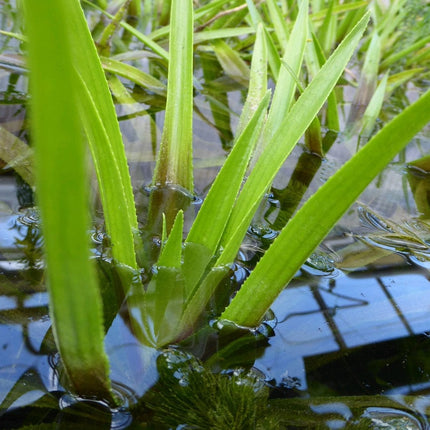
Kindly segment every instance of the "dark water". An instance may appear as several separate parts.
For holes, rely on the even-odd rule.
[[[51,332],[40,247],[41,242],[37,210],[32,207],[32,195],[28,187],[8,172],[0,180],[0,428],[18,428],[33,424],[62,428],[289,428],[328,428],[419,429],[429,427],[430,387],[430,317],[429,246],[430,230],[425,213],[425,193],[430,182],[427,176],[407,171],[399,158],[370,186],[279,296],[265,322],[258,330],[251,331],[223,327],[214,322],[180,345],[159,352],[141,345],[131,333],[125,310],[118,314],[109,328],[106,339],[114,391],[120,400],[120,407],[89,399],[77,399],[67,393],[61,382],[61,367]],[[279,225],[288,217],[291,204],[297,205],[332,174],[353,149],[353,143],[338,135],[326,159],[318,162],[311,176],[302,175],[302,159],[311,167],[313,158],[299,146],[276,180],[272,191],[255,219],[227,284],[233,291],[245,278],[259,257],[276,236]],[[149,157],[131,162],[141,223],[145,223],[147,193],[141,184],[148,184],[154,161]],[[196,182],[202,198],[218,169],[220,152],[216,148],[205,160],[197,157]],[[402,156],[407,159],[417,158],[430,141],[423,134],[411,144]],[[90,232],[95,248],[94,255],[109,256],[101,229]],[[133,136],[133,120],[124,120],[122,126],[125,135]]]
[[[158,351],[140,344],[131,332],[126,310],[122,308],[107,331],[106,348],[110,360],[113,385],[120,406],[109,405],[99,400],[74,398],[63,388],[60,362],[53,339],[43,276],[38,219],[30,189],[5,166],[0,177],[0,428],[111,429],[139,428],[218,429],[296,429],[307,428],[430,429],[430,246],[429,201],[430,180],[428,175],[407,170],[404,164],[430,152],[430,135],[428,130],[420,134],[372,184],[342,219],[275,302],[264,324],[255,331],[243,330],[212,321],[180,344]],[[255,219],[227,284],[232,291],[240,284],[294,210],[346,160],[366,138],[350,138],[324,131],[328,154],[324,160],[309,154],[299,145],[276,179],[272,190]],[[144,225],[148,197],[144,186],[150,183],[164,112],[143,102],[117,108],[131,169],[140,221]],[[207,124],[215,122],[203,87],[196,90],[195,142],[196,194],[203,199],[230,146],[244,94],[227,80],[227,106],[230,110],[222,130]],[[27,82],[22,69],[0,59],[0,124],[26,142],[25,107]],[[101,229],[95,229],[88,234],[93,238],[96,257],[104,245]],[[345,88],[343,118],[345,122],[353,95],[351,88]],[[388,116],[399,108],[394,103],[385,109]],[[412,100],[420,88],[410,87],[409,94]],[[110,274],[108,255],[101,264]],[[115,278],[107,276],[115,289]]]
[[[257,331],[235,330],[215,322],[178,346],[160,352],[141,345],[130,331],[126,313],[120,312],[108,330],[106,341],[115,393],[121,400],[121,407],[112,407],[102,402],[74,398],[64,390],[59,375],[61,369],[50,329],[47,294],[44,289],[37,211],[33,208],[19,209],[14,178],[4,177],[2,181],[3,210],[1,214],[0,309],[0,428],[16,428],[33,423],[55,424],[55,428],[140,428],[144,423],[151,428],[227,428],[232,421],[240,428],[427,428],[430,384],[430,298],[429,263],[424,231],[425,223],[414,216],[394,224],[362,205],[356,205],[302,268],[288,287],[279,296],[265,322]],[[242,282],[253,262],[271,239],[256,237],[254,227],[247,239],[231,276],[231,285]],[[279,209],[279,203],[269,199],[267,208]],[[102,242],[94,230],[95,247]],[[419,244],[411,235],[422,232]],[[350,234],[339,234],[341,228]]]

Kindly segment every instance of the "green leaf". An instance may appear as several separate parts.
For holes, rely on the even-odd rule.
[[[148,89],[157,94],[166,95],[166,86],[161,82],[157,79],[150,75],[132,66],[113,59],[102,57],[101,60],[104,70],[109,72],[114,73],[127,79],[143,87]]]
[[[253,149],[260,132],[264,117],[270,98],[269,93],[267,93],[250,121],[236,141],[232,150],[216,178],[192,226],[187,238],[187,242],[199,244],[208,249],[212,255],[215,253],[221,236],[225,228],[238,192],[242,183]],[[216,218],[212,215],[216,213]]]
[[[208,30],[200,32],[195,33],[194,38],[194,44],[195,44],[222,38],[223,39],[232,37],[236,37],[255,33],[255,30],[251,27],[239,27],[235,28],[224,28],[213,30]]]
[[[187,302],[197,290],[209,288],[205,281],[197,287],[198,282],[207,269],[208,265],[216,253],[218,244],[223,233],[242,182],[254,147],[260,133],[270,97],[268,92],[261,102],[258,108],[242,133],[238,138],[232,150],[216,178],[193,224],[186,240],[186,246],[184,252],[184,258],[183,269],[186,281]],[[193,311],[200,313],[204,308],[200,307]],[[204,293],[208,299],[208,294]]]
[[[352,135],[359,127],[359,123],[362,116],[375,91],[381,54],[381,40],[376,31],[374,31],[366,55],[362,69],[359,84],[353,101],[351,107],[347,122],[346,131],[347,135]]]
[[[386,94],[390,94],[397,88],[405,83],[409,81],[415,76],[425,70],[425,68],[415,68],[400,72],[390,76],[388,79],[387,84]]]
[[[91,89],[80,74],[77,78],[76,92],[81,96],[79,100],[81,118],[91,150],[98,179],[107,231],[110,236],[113,245],[112,250],[114,257],[119,263],[127,265],[133,268],[137,268],[133,238],[133,232],[138,230],[135,210],[127,205],[126,194],[126,185],[131,185],[128,177],[128,184],[123,184],[119,167],[112,144],[115,140],[111,140],[99,109],[98,101],[92,97]],[[129,223],[132,218],[134,223]]]
[[[184,217],[182,210],[178,212],[167,241],[164,245],[157,263],[158,266],[163,266],[175,268],[179,268],[181,264],[182,244],[182,240]]]
[[[75,16],[84,19],[79,2],[67,0],[52,0],[39,3],[29,0],[25,0],[25,7],[29,46],[32,132],[35,143],[35,158],[37,170],[37,189],[43,229],[52,320],[57,344],[74,392],[83,395],[93,395],[111,400],[107,358],[104,351],[104,333],[100,298],[94,269],[90,260],[88,230],[89,220],[85,148],[78,116],[80,86],[74,70],[77,60],[73,46],[75,34]],[[84,43],[79,47],[84,53],[88,44]]]
[[[384,70],[394,64],[398,61],[404,58],[409,54],[415,51],[417,51],[421,48],[426,46],[430,41],[430,35],[416,42],[400,51],[393,54],[386,58],[381,62],[380,66],[382,70]]]
[[[221,40],[214,40],[212,44],[214,50],[218,60],[227,75],[234,80],[244,87],[248,86],[250,72],[248,66],[241,58],[237,51],[233,50],[228,44]]]
[[[238,198],[225,231],[221,244],[223,251],[217,263],[223,265],[231,263],[234,259],[253,216],[260,202],[279,169],[324,103],[343,71],[359,41],[368,21],[368,13],[337,48],[296,102],[286,116],[282,120],[278,130],[267,145],[266,149],[260,157],[244,186]]]
[[[108,84],[114,98],[119,104],[128,105],[126,104],[132,105],[137,103],[135,99],[131,96],[129,91],[121,81],[116,75],[112,75],[108,77]]]
[[[113,244],[112,253],[119,263],[136,268],[135,244],[140,253],[140,243],[137,237],[137,220],[134,199],[128,167],[121,135],[112,99],[102,67],[81,7],[71,7],[68,16],[71,33],[73,37],[71,44],[73,59],[73,67],[79,76],[79,84],[76,88],[80,107],[79,111],[89,143],[98,179],[105,218],[107,231],[111,238]]]
[[[338,111],[338,105],[335,90],[334,88],[328,97],[327,102],[326,126],[331,130],[338,131],[340,130]],[[326,62],[326,58],[320,45],[314,34],[312,32],[312,39],[313,43],[312,45],[315,51],[315,55],[320,68]]]
[[[114,34],[118,28],[118,24],[122,21],[124,17],[127,12],[128,7],[131,0],[126,0],[120,7],[115,15],[110,22],[104,29],[97,44],[100,55],[109,55],[110,51],[110,43],[112,38]]]
[[[153,51],[153,52],[157,54],[162,58],[168,61],[169,55],[167,51],[154,41],[150,38],[139,31],[130,25],[121,20],[120,25]],[[101,8],[96,6],[96,5],[88,0],[82,0],[83,3],[100,11],[104,15],[110,19],[112,19],[115,17],[111,14],[110,14]]]
[[[264,144],[260,151],[266,146],[278,129],[291,106],[294,98],[294,94],[301,68],[307,41],[308,19],[308,0],[301,2],[299,14],[292,30],[288,44],[285,49],[283,60],[289,67],[281,67],[268,116],[263,140]]]
[[[321,157],[323,157],[322,139],[320,122],[317,116],[316,116],[307,129],[305,135],[305,144],[308,149],[311,153],[319,155]]]
[[[262,24],[258,24],[251,65],[250,80],[246,100],[241,113],[236,131],[236,134],[239,135],[250,120],[253,114],[259,106],[267,91],[267,51],[264,33],[264,28]]]
[[[0,127],[0,159],[5,161],[7,164],[6,168],[11,168],[15,170],[29,185],[34,186],[35,178],[34,180],[33,150],[26,144],[17,137],[2,127]]]
[[[9,378],[3,380],[3,376],[0,380],[1,393],[6,395],[5,396],[0,405],[0,418],[3,411],[5,411],[11,407],[18,400],[30,392],[36,392],[40,393],[39,397],[49,394],[37,370],[33,368],[27,368],[16,381],[10,389],[10,382]],[[54,400],[54,395],[51,397],[51,406],[56,405],[52,400]],[[31,398],[34,402],[34,397]],[[12,369],[17,370],[19,369]]]
[[[430,120],[430,90],[390,122],[358,152],[310,198],[283,230],[262,258],[231,303],[222,315],[223,318],[248,327],[257,326],[264,314],[278,295],[315,248],[366,187],[376,176],[410,141]]]
[[[338,5],[333,8],[333,14],[337,15],[346,12],[361,9],[368,6],[368,1],[365,0],[361,1],[357,1]],[[319,10],[319,11],[310,15],[311,21],[323,21],[327,15],[328,9]]]
[[[176,340],[181,333],[181,325],[179,324],[183,311],[185,299],[184,279],[180,268],[164,267],[156,267],[156,271],[147,287],[146,291],[143,290],[141,285],[135,285],[131,288],[130,293],[127,299],[127,304],[130,311],[131,322],[134,333],[139,339],[143,343],[152,347],[159,347],[164,346]]]
[[[192,0],[172,0],[171,12],[170,56],[168,76],[168,91],[164,126],[161,143],[153,179],[153,185],[159,185],[164,186],[170,184],[178,185],[193,193],[192,145],[193,82],[193,7]]]
[[[268,60],[271,71],[275,81],[278,79],[279,73],[281,66],[281,61],[280,56],[276,48],[275,44],[271,35],[259,13],[253,1],[249,0],[246,0],[249,12],[250,18],[255,28],[258,24],[262,24],[263,26],[266,43],[268,54]]]
[[[280,8],[277,3],[273,0],[268,0],[267,5],[270,17],[275,31],[275,35],[282,50],[283,53],[286,46],[287,47],[289,36],[285,18],[283,17],[282,12]]]
[[[333,13],[333,9],[335,5],[335,0],[330,0],[328,5],[328,9],[322,25],[319,29],[318,34],[319,38],[323,47],[325,53],[329,53],[332,47],[336,41],[336,37],[337,17]]]
[[[384,101],[385,93],[388,77],[388,72],[382,79],[373,95],[364,113],[363,117],[361,121],[362,125],[360,135],[370,135],[374,127],[377,118],[379,114]]]
[[[201,285],[188,300],[184,309],[180,324],[181,331],[185,332],[193,327],[205,308],[222,280],[230,270],[230,266],[217,266],[210,269],[201,283]],[[195,245],[194,243],[189,245]]]

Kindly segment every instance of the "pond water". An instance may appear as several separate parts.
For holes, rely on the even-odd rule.
[[[254,331],[225,327],[214,321],[181,344],[157,351],[139,343],[131,330],[126,310],[122,308],[107,331],[106,342],[115,394],[121,399],[122,407],[111,409],[102,401],[73,398],[62,386],[61,366],[52,335],[44,280],[38,215],[30,188],[5,165],[0,175],[0,428],[19,428],[39,424],[44,428],[228,428],[233,417],[243,416],[236,428],[319,428],[430,429],[430,243],[429,204],[430,176],[406,168],[406,163],[430,152],[430,131],[427,127],[371,185],[339,222],[274,303],[264,323]],[[298,206],[334,172],[367,138],[351,138],[323,130],[331,147],[324,160],[307,152],[303,145],[299,145],[281,171],[254,221],[229,278],[232,291],[243,281],[257,260],[275,237],[292,210]],[[224,76],[219,81],[227,87],[228,126],[216,129],[208,91],[196,85],[194,146],[196,195],[202,201],[228,151],[243,100],[243,91]],[[129,159],[141,226],[145,224],[148,193],[145,187],[150,183],[163,120],[163,111],[143,102],[117,108]],[[0,60],[0,126],[27,141],[25,102],[27,81],[20,64],[12,66],[10,57]],[[90,234],[94,242],[94,257],[100,257],[103,236],[98,225]],[[342,120],[346,121],[355,89],[345,87]],[[398,109],[398,100],[386,104],[382,115],[385,119]],[[412,101],[422,89],[411,84],[403,96]],[[102,257],[100,267],[110,273],[109,260]],[[191,210],[198,211],[198,201]],[[109,277],[115,285],[115,276]]]
[[[428,225],[415,208],[412,190],[394,194],[408,173],[396,162],[384,173],[385,182],[372,185],[344,217],[277,299],[265,324],[254,333],[239,333],[234,343],[231,334],[224,335],[214,326],[212,332],[189,342],[177,349],[158,352],[142,345],[135,339],[123,314],[117,316],[107,334],[106,342],[115,389],[128,405],[138,404],[160,385],[160,367],[166,358],[185,366],[184,374],[206,362],[216,373],[231,379],[240,368],[247,386],[259,380],[268,390],[269,401],[278,419],[277,424],[269,423],[266,428],[315,428],[320,425],[335,429],[360,423],[370,423],[368,428],[427,428],[428,393],[430,388],[430,295]],[[19,208],[19,188],[11,175],[1,177],[0,193],[2,204],[0,246],[1,250],[0,347],[0,404],[13,406],[0,420],[0,428],[14,428],[11,422],[22,423],[10,410],[22,408],[22,413],[33,416],[31,405],[50,393],[55,393],[62,416],[59,422],[69,423],[66,411],[73,403],[64,392],[57,372],[58,358],[50,336],[47,295],[44,291],[37,213],[34,208]],[[270,221],[281,210],[279,201],[272,195],[267,199],[265,225],[261,227],[262,218],[257,219],[238,258],[232,279],[241,283],[253,261],[271,239]],[[131,428],[133,420],[128,411],[113,412],[106,428]],[[316,177],[321,182],[338,160],[331,158]],[[52,416],[43,414],[35,419],[51,423]],[[185,376],[175,368],[178,385]],[[154,428],[164,428],[156,419]],[[420,144],[429,143],[428,138],[421,138]],[[292,168],[286,165],[284,178]],[[256,236],[263,230],[267,237]],[[95,429],[101,425],[98,416]],[[409,151],[416,151],[413,142]],[[206,387],[208,383],[204,378],[201,383]],[[417,178],[428,182],[427,176]],[[297,410],[302,418],[294,417]]]

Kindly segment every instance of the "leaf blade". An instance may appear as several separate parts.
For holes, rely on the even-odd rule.
[[[79,2],[66,0],[47,1],[40,5],[30,0],[25,2],[26,17],[30,51],[29,61],[32,77],[31,81],[33,132],[36,144],[37,186],[43,227],[52,317],[57,344],[68,375],[76,393],[86,395],[97,395],[111,400],[107,358],[104,351],[104,333],[102,321],[101,302],[94,269],[89,258],[87,184],[85,166],[85,149],[79,124],[76,92],[78,84],[73,69],[74,60],[71,38],[72,30],[68,16],[70,9],[80,9]]]
[[[284,229],[266,253],[231,303],[221,317],[249,327],[257,325],[276,297],[310,254],[331,229],[335,223],[356,199],[369,183],[412,138],[430,121],[430,90],[406,109],[380,131],[313,195]],[[383,144],[388,141],[392,144],[388,146]]]

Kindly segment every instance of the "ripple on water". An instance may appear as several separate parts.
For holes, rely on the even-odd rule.
[[[27,208],[21,212],[24,212],[17,219],[20,223],[29,227],[39,227],[40,221],[40,215],[38,210],[35,206],[31,208]]]
[[[80,414],[84,413],[95,422],[106,423],[110,422],[110,430],[119,430],[126,429],[132,422],[132,416],[129,410],[130,406],[137,401],[136,395],[129,388],[122,384],[112,382],[112,392],[119,405],[118,407],[113,407],[106,401],[84,398],[67,393],[62,396],[59,400],[59,408],[64,411],[67,422],[67,415],[73,416],[75,414]]]
[[[372,424],[372,430],[422,430],[425,428],[419,419],[408,413],[407,412],[391,408],[370,407],[363,413],[362,418],[370,420]]]

